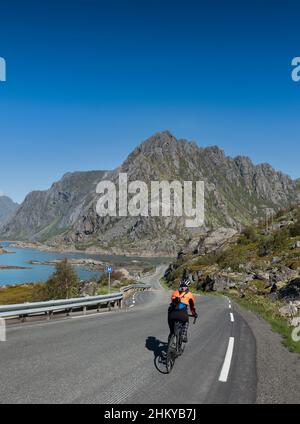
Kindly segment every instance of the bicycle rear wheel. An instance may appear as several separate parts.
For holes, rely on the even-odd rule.
[[[167,373],[170,373],[171,372],[175,362],[176,346],[176,340],[175,335],[172,335],[170,338],[168,345],[166,357],[166,367]]]

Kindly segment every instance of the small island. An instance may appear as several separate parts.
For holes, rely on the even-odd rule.
[[[12,251],[8,251],[5,249],[4,248],[1,244],[0,247],[0,255],[5,254],[9,254],[16,253]]]
[[[18,270],[33,269],[30,267],[24,267],[16,266],[4,265],[0,265],[0,270]]]

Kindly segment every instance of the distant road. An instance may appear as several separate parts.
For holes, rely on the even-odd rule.
[[[196,325],[190,324],[189,341],[183,356],[177,360],[173,372],[169,375],[161,374],[154,365],[154,359],[164,347],[168,336],[167,309],[170,294],[161,289],[159,282],[165,267],[158,267],[156,274],[146,278],[145,282],[152,283],[153,291],[137,293],[126,300],[129,307],[122,311],[84,317],[77,317],[49,322],[12,326],[8,327],[7,342],[0,343],[0,356],[0,403],[178,403],[180,397],[180,403],[255,403],[256,393],[255,339],[248,326],[224,297],[198,297],[197,304],[199,318]],[[234,340],[233,354],[230,359],[229,340]],[[219,381],[222,372],[229,377],[226,382]]]

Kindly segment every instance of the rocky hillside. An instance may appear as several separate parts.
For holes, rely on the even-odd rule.
[[[0,225],[3,224],[8,221],[17,209],[19,205],[11,200],[9,197],[5,196],[0,196]]]
[[[222,228],[210,232],[196,243],[180,251],[177,260],[171,264],[166,272],[165,277],[167,284],[172,287],[177,287],[183,275],[189,276],[194,289],[202,291],[216,291],[236,295],[247,300],[257,306],[262,307],[271,314],[288,317],[292,325],[300,325],[300,206],[276,213],[272,224],[267,225],[263,222],[256,226],[247,227],[239,234],[230,229]]]
[[[154,180],[168,180],[193,181],[200,180],[205,182],[205,227],[194,231],[187,231],[184,218],[129,217],[101,218],[96,214],[96,204],[99,197],[95,193],[95,184],[87,181],[84,192],[90,192],[83,200],[72,186],[67,190],[53,188],[47,192],[34,193],[29,195],[15,218],[9,222],[4,231],[5,236],[26,239],[45,240],[54,245],[64,245],[71,247],[96,249],[108,252],[136,254],[167,254],[174,255],[190,238],[194,239],[209,228],[214,228],[222,226],[240,229],[242,224],[246,224],[265,215],[266,208],[277,210],[300,199],[300,189],[296,182],[284,174],[277,172],[268,164],[254,165],[248,157],[227,157],[222,150],[217,147],[200,148],[195,143],[184,140],[179,140],[166,131],[154,135],[136,148],[119,168],[105,175],[105,179],[109,179],[117,183],[119,172],[126,172],[129,180],[141,180],[147,183]],[[70,202],[65,196],[65,192],[77,198],[78,202]],[[53,207],[52,196],[60,204]]]
[[[1,229],[1,237],[7,239],[14,239],[32,241],[44,241],[52,238],[52,237],[65,231],[77,220],[81,212],[92,199],[96,189],[96,185],[102,177],[104,173],[103,171],[93,171],[89,172],[83,172],[69,173],[65,174],[61,180],[53,184],[49,190],[43,191],[36,191],[29,193],[15,214]]]

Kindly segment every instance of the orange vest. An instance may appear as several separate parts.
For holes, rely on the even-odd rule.
[[[187,305],[188,306],[190,306],[189,303],[190,300],[192,300],[194,305],[195,305],[195,299],[192,293],[190,292],[181,292],[180,294],[179,290],[177,290],[172,293],[172,300],[176,299],[177,297],[180,298],[181,303],[183,303]]]

